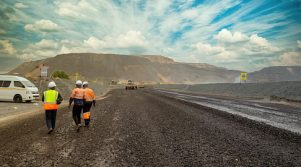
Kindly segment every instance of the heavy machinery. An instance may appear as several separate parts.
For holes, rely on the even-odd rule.
[[[137,84],[135,84],[132,80],[128,80],[128,82],[125,87],[126,90],[133,90],[138,88]]]

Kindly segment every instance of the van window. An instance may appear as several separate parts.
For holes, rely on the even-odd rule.
[[[3,81],[4,80],[0,80],[0,87],[2,87]]]
[[[11,81],[3,81],[2,87],[9,87],[11,83]]]
[[[22,83],[28,87],[35,87],[35,86],[32,82],[28,81],[22,81]]]
[[[25,87],[22,83],[18,81],[14,81],[14,87],[16,87],[25,88]]]

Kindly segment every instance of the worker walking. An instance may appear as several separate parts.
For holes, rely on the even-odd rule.
[[[59,107],[59,105],[63,100],[63,99],[59,92],[55,90],[56,86],[55,82],[51,81],[53,82],[49,82],[48,86],[49,90],[43,92],[42,100],[44,103],[44,107],[46,120],[46,124],[48,129],[48,134],[51,134],[53,131],[55,127],[56,119],[56,114]]]
[[[84,117],[85,127],[89,127],[91,113],[90,109],[91,109],[93,103],[94,108],[96,103],[95,101],[96,97],[94,91],[88,87],[88,82],[86,81],[84,82],[83,83],[83,89],[85,90],[84,93],[85,91],[84,99],[83,116]]]
[[[82,81],[78,80],[77,82],[76,80],[76,88],[74,89],[73,90],[70,97],[69,104],[68,108],[70,108],[72,104],[72,102],[74,103],[73,107],[72,112],[73,119],[77,127],[77,132],[79,132],[81,127],[81,113],[83,108],[84,102],[84,89],[82,87]]]

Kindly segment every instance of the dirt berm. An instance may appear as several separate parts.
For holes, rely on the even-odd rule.
[[[187,92],[200,93],[200,94],[219,95],[229,96],[244,97],[267,98],[269,99],[275,97],[280,99],[284,99],[295,101],[301,101],[301,81],[290,81],[288,82],[280,82],[258,83],[228,83],[206,84],[197,84],[193,85],[177,84],[168,84],[156,85],[155,88]]]

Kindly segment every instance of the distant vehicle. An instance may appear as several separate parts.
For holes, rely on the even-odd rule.
[[[118,81],[114,80],[112,80],[111,83],[111,85],[117,85],[118,83]]]
[[[140,82],[138,86],[138,88],[145,88],[145,84],[142,82]]]
[[[0,100],[3,101],[12,101],[18,103],[20,103],[24,101],[27,102],[31,102],[31,101],[39,98],[39,94],[38,89],[33,83],[26,79],[22,77],[11,75],[0,75]]]
[[[131,80],[128,80],[128,82],[126,86],[125,87],[126,90],[131,89],[133,90],[138,88],[136,84]]]

